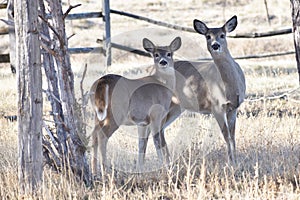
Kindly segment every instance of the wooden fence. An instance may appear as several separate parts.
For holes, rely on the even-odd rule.
[[[111,48],[115,48],[137,54],[144,56],[150,56],[147,52],[118,44],[110,42],[110,14],[114,14],[121,15],[125,17],[131,18],[144,21],[148,23],[154,24],[160,26],[166,27],[171,29],[195,33],[194,29],[189,27],[185,27],[164,22],[126,12],[110,9],[109,4],[109,0],[103,0],[103,8],[102,12],[90,12],[84,13],[68,14],[66,18],[68,20],[73,20],[93,18],[102,18],[104,23],[105,31],[104,29],[103,39],[97,41],[103,43],[103,47],[87,47],[73,48],[69,48],[69,52],[72,54],[85,53],[95,52],[99,52],[103,53],[106,57],[106,64],[109,65],[111,64]],[[279,35],[292,33],[292,28],[287,28],[289,29],[284,29],[273,31],[258,33],[252,33],[238,34],[231,36],[227,36],[233,38],[254,38],[269,37]],[[260,55],[254,55],[240,56],[234,58],[236,59],[241,59],[262,58],[295,54],[295,51],[290,51],[286,52],[273,53]],[[6,63],[10,62],[9,54],[2,54],[0,57],[0,63]],[[9,28],[8,27],[0,29],[0,35],[4,35],[9,33]],[[0,4],[0,9],[3,9],[7,7],[7,4]],[[202,58],[201,60],[209,60],[212,58]]]

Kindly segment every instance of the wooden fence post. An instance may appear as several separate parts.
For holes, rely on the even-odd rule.
[[[9,32],[10,50],[9,55],[10,65],[12,73],[16,73],[16,54],[15,56],[16,48],[16,40],[15,31],[15,27],[13,24],[9,24],[11,25],[8,25]],[[14,22],[14,0],[8,0],[7,9],[8,21]]]
[[[299,85],[300,83],[300,0],[290,0],[291,4],[292,19],[293,23],[294,40],[294,44],[296,53],[296,57],[298,73],[299,77]]]
[[[104,26],[105,28],[103,36],[103,48],[106,59],[106,66],[110,66],[111,64],[111,41],[110,24],[110,7],[109,0],[103,0],[102,3],[102,10]]]

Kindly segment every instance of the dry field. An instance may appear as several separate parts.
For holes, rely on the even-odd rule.
[[[108,144],[108,156],[111,162],[111,169],[104,182],[98,180],[93,187],[86,187],[72,178],[67,179],[64,175],[56,173],[45,167],[44,174],[43,191],[37,195],[36,199],[209,199],[300,199],[300,92],[294,55],[260,59],[237,60],[245,72],[247,87],[247,98],[240,108],[237,124],[236,137],[238,165],[234,168],[228,166],[226,160],[227,151],[225,142],[213,118],[199,114],[185,113],[166,130],[166,138],[175,162],[168,168],[161,167],[156,155],[153,143],[150,138],[146,158],[146,173],[138,175],[133,172],[137,156],[137,137],[135,128],[123,127],[113,135]],[[269,31],[291,26],[289,0],[269,0],[270,25],[266,18],[265,4],[260,0],[226,0],[189,0],[185,1],[175,0],[168,1],[152,0],[141,1],[137,0],[126,1],[120,0],[112,0],[111,9],[121,10],[192,28],[192,20],[196,18],[204,21],[213,26],[221,25],[233,15],[237,15],[239,23],[237,29],[231,34]],[[5,120],[2,116],[13,115],[17,112],[16,102],[17,96],[15,75],[11,73],[8,65],[2,64],[0,70],[0,199],[18,199],[17,157],[17,123]],[[191,33],[172,31],[142,22],[112,14],[112,41],[141,49],[141,39],[147,36],[157,42],[169,43],[176,34],[183,38],[183,47],[175,54],[178,59],[196,59],[209,57],[203,36]],[[87,63],[88,69],[84,84],[85,91],[89,88],[93,81],[104,73],[112,72],[131,77],[141,76],[152,71],[147,67],[153,60],[113,49],[113,65],[109,69],[103,66],[103,57],[96,54],[80,55],[72,55],[72,65],[75,75],[79,95],[79,81],[82,77],[83,66]],[[228,39],[228,44],[233,56],[238,56],[273,53],[293,50],[292,34],[256,39]],[[99,19],[67,21],[68,34],[76,33],[69,41],[70,47],[97,46],[96,39],[101,38],[103,25]],[[100,1],[92,0],[68,0],[73,5],[81,2],[81,6],[72,12],[100,11],[101,7]],[[0,53],[8,52],[8,36],[1,37]],[[49,114],[49,105],[45,104],[45,119]],[[87,114],[90,132],[92,124],[91,116]],[[5,18],[5,13],[2,9],[0,17]],[[271,98],[283,94],[282,98]],[[142,71],[137,69],[142,66]]]

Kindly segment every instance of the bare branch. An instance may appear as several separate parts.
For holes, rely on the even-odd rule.
[[[47,42],[50,43],[51,43],[51,39],[46,35],[40,32],[40,36],[42,40]]]
[[[13,20],[9,20],[1,19],[0,20],[9,26],[10,26],[14,27],[15,25]]]
[[[53,134],[47,125],[44,120],[42,121],[43,125],[44,129],[45,129],[47,134],[50,138],[52,142],[52,143],[57,149],[58,145],[57,142],[53,135]]]
[[[48,21],[48,20],[43,17],[44,16],[39,15],[39,16],[42,20],[43,21],[47,24],[47,25],[53,32],[57,37],[61,46],[63,46],[64,43],[62,38],[55,29]]]
[[[82,103],[81,107],[82,111],[83,120],[85,123],[86,117],[86,107],[87,99],[85,94],[84,96],[83,82],[86,75],[87,69],[87,64],[86,62],[84,69],[81,81],[80,82],[80,87],[81,93]]]
[[[270,27],[271,23],[270,18],[268,5],[267,0],[264,0],[265,7],[267,16],[267,20]]]
[[[58,170],[60,169],[62,165],[60,156],[56,154],[57,150],[54,151],[50,142],[44,136],[42,140],[44,149],[43,156],[44,154],[44,158],[46,158],[46,163],[50,166],[54,167],[57,171]]]
[[[77,7],[81,6],[81,4],[78,4],[74,6],[70,5],[67,11],[65,12],[63,16],[63,20],[65,20],[66,16],[67,17],[71,10]]]
[[[71,37],[75,36],[74,32],[73,34],[68,37],[67,39],[68,41]]]
[[[61,104],[60,98],[59,100],[55,95],[53,95],[53,93],[48,90],[43,90],[43,92],[50,96],[50,94],[52,98],[53,97],[53,99],[57,101],[57,102]]]
[[[52,49],[47,46],[49,45],[47,45],[43,42],[41,42],[41,44],[42,48],[52,55],[52,56],[56,57],[58,54]]]
[[[86,62],[84,69],[81,81],[80,82],[80,86],[82,94],[83,94],[83,82],[86,74],[87,68],[87,64]]]
[[[39,15],[39,18],[41,18],[43,22],[44,21],[47,25],[54,33],[58,38],[59,36],[59,35],[55,29],[48,21],[48,20],[43,17],[44,16]]]

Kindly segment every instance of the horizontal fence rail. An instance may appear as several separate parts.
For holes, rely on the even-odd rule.
[[[151,57],[151,54],[145,51],[137,49],[131,47],[125,46],[119,44],[113,43],[111,43],[111,47],[121,50],[122,50],[133,53],[139,55],[149,57]],[[97,39],[97,43],[101,43],[104,41],[101,39]]]
[[[75,48],[69,48],[68,51],[70,54],[79,54],[92,53],[103,54],[104,52],[103,48],[99,47],[79,47]],[[0,54],[0,63],[9,63],[10,61],[10,59],[9,54]]]
[[[256,33],[251,33],[237,34],[233,36],[229,36],[227,37],[236,38],[256,38],[267,37],[280,35],[293,33],[292,32],[292,28],[285,28],[285,29],[269,31],[268,32]]]
[[[7,7],[7,3],[0,3],[0,9],[6,9]]]
[[[95,18],[99,18],[103,17],[102,12],[88,12],[86,13],[80,13],[70,14],[65,18],[68,20],[77,20],[82,19]]]
[[[168,23],[160,21],[145,17],[134,14],[128,13],[127,12],[119,11],[111,9],[111,13],[114,14],[116,14],[132,18],[148,22],[156,25],[165,27],[177,30],[185,31],[190,32],[195,32],[193,28],[185,27]]]
[[[248,59],[258,59],[272,57],[282,56],[295,54],[295,51],[289,51],[285,52],[273,53],[267,54],[253,55],[239,56],[233,58],[237,60]],[[213,59],[211,58],[201,58],[197,60],[201,61],[208,61]]]
[[[185,27],[168,23],[141,16],[134,14],[122,11],[115,10],[111,9],[111,13],[120,15],[148,22],[156,25],[165,27],[173,29],[178,30],[189,32],[196,33],[194,29],[193,28]],[[233,35],[227,37],[236,38],[253,38],[266,37],[280,35],[293,33],[291,28],[287,28],[285,29],[277,30],[259,33],[246,33]]]

